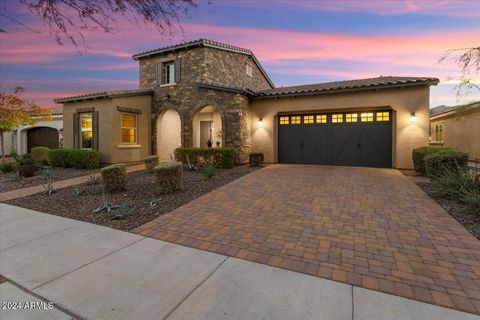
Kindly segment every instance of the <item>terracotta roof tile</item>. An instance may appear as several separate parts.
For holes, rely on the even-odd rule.
[[[133,89],[131,90],[118,90],[104,91],[73,96],[59,98],[52,100],[56,103],[62,103],[75,101],[82,100],[102,98],[108,98],[124,96],[135,95],[149,94],[153,94],[153,89]]]

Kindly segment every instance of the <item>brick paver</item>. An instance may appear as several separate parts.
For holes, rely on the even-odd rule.
[[[272,165],[241,178],[146,224],[134,230],[144,235],[175,243],[300,272],[468,312],[480,314],[480,242],[475,238],[409,179],[396,170],[367,168],[289,165]]]
[[[0,202],[4,202],[10,200],[34,194],[45,191],[42,185],[35,186],[13,190],[1,193],[0,194]],[[75,185],[81,184],[88,181],[90,175],[84,175],[86,176],[81,176],[67,179],[54,182],[54,188],[59,189]],[[143,170],[145,168],[144,164],[135,165],[127,166],[127,173]]]

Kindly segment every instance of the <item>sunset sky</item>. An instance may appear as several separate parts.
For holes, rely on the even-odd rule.
[[[8,0],[0,6],[2,13],[11,16],[38,32],[33,32],[1,16],[1,27],[8,32],[0,34],[0,78],[1,90],[10,91],[16,86],[26,87],[26,96],[42,106],[53,106],[52,98],[104,90],[138,88],[138,63],[130,58],[132,54],[184,41],[206,38],[251,49],[260,61],[276,86],[280,86],[372,77],[382,75],[439,77],[441,85],[432,88],[431,106],[457,104],[480,99],[478,91],[457,102],[454,91],[454,86],[459,76],[459,70],[451,64],[439,64],[438,59],[449,49],[480,46],[480,1],[412,1],[246,1],[228,1],[224,0],[198,1],[198,8],[190,10],[189,17],[182,17],[183,34],[179,31],[173,39],[162,38],[154,28],[134,25],[124,19],[120,20],[115,35],[96,32],[86,33],[88,47],[83,45],[77,48],[66,40],[63,46],[59,46],[42,23],[14,0]]]

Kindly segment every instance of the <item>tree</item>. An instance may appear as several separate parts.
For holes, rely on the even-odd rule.
[[[32,125],[36,122],[35,118],[39,117],[47,119],[51,117],[51,112],[46,109],[42,109],[35,104],[26,102],[20,95],[25,90],[21,87],[16,87],[13,94],[0,92],[0,144],[2,159],[2,164],[5,164],[4,135],[4,133],[12,131],[15,128],[21,125]]]
[[[85,43],[84,32],[100,30],[107,33],[111,33],[115,31],[118,17],[122,17],[135,24],[142,22],[153,25],[163,34],[173,35],[177,25],[181,29],[179,19],[181,15],[187,15],[190,8],[196,8],[195,0],[80,0],[16,0],[22,5],[29,9],[31,13],[41,18],[44,24],[48,26],[57,43],[62,46],[64,37],[78,47],[78,39]],[[3,13],[0,13],[4,17],[31,30],[27,24]],[[5,28],[0,28],[0,32],[5,32]]]
[[[460,82],[456,86],[457,99],[470,94],[472,90],[480,92],[480,85],[478,82],[480,79],[480,46],[476,47],[458,49],[448,50],[445,54],[439,61],[440,62],[452,61],[461,71],[461,75]]]

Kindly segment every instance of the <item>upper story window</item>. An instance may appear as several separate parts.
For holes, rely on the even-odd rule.
[[[174,61],[169,61],[171,62],[165,62],[164,65],[164,79],[163,84],[171,84],[175,83],[175,65]]]
[[[137,115],[133,113],[121,113],[121,143],[124,144],[136,144],[137,142]]]
[[[157,71],[156,69],[157,77],[157,84],[162,85],[170,85],[175,84],[180,82],[181,70],[181,62],[182,58],[178,58],[174,60],[167,61],[157,64]]]
[[[252,66],[251,66],[248,64],[246,64],[246,74],[251,77],[253,77],[253,70]]]

